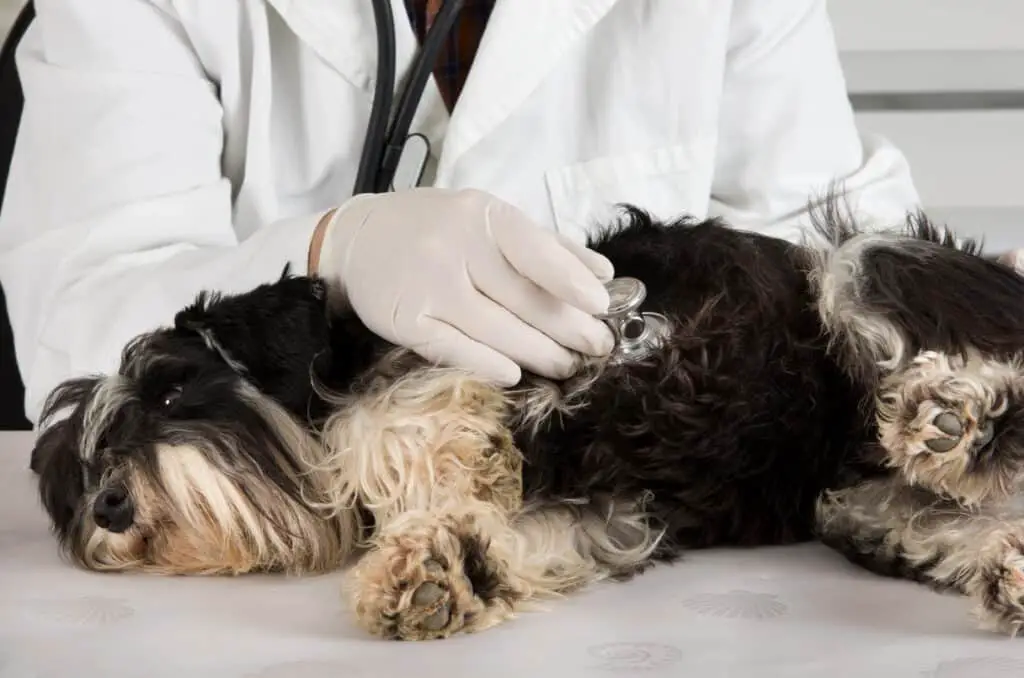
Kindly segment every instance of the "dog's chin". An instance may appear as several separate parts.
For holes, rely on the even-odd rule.
[[[168,575],[236,575],[260,572],[284,572],[294,574],[322,573],[340,566],[349,553],[355,528],[345,515],[330,517],[320,515],[258,474],[233,479],[198,449],[188,446],[168,446],[157,449],[158,476],[132,472],[127,483],[136,508],[132,526],[119,533],[100,528],[91,520],[83,520],[78,538],[68,542],[71,558],[86,569],[98,571],[131,571]]]
[[[102,572],[134,572],[163,575],[198,576],[237,575],[264,572],[287,572],[297,574],[314,574],[326,571],[338,563],[328,558],[317,557],[311,552],[322,548],[322,544],[301,544],[292,539],[295,551],[255,548],[253,543],[234,539],[231,532],[211,525],[207,530],[202,531],[165,524],[160,530],[140,526],[121,533],[114,533],[95,527],[71,555],[78,564],[86,569]],[[267,540],[277,544],[282,540],[268,536]]]
[[[148,526],[135,526],[124,532],[116,533],[93,527],[78,544],[71,547],[69,555],[80,566],[89,570],[103,572],[136,572],[149,574],[193,576],[236,575],[265,572],[269,573],[312,574],[327,572],[343,563],[344,555],[338,547],[338,537],[326,526],[312,527],[321,535],[304,542],[292,535],[266,532],[257,540],[241,539],[237,530],[216,524],[179,526],[165,523],[159,528]]]
[[[82,531],[81,539],[68,545],[68,554],[77,564],[86,569],[98,571],[122,571],[151,569],[148,565],[150,540],[142,527],[134,527],[124,532],[117,533],[90,526]]]

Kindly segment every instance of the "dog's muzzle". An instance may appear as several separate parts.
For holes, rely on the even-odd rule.
[[[121,533],[129,529],[134,521],[134,507],[130,495],[126,489],[119,486],[103,489],[96,498],[93,505],[93,519],[98,527],[113,533]]]
[[[622,364],[642,360],[659,350],[670,334],[670,325],[666,317],[660,314],[640,311],[640,307],[646,298],[646,288],[640,280],[628,277],[621,277],[609,281],[606,285],[610,298],[609,310],[605,314],[598,316],[610,327],[615,339],[615,346],[609,360],[613,364]]]

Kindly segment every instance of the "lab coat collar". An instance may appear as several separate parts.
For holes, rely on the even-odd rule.
[[[437,172],[437,183],[443,183],[457,161],[478,142],[501,123],[527,98],[569,45],[592,29],[619,0],[546,0],[542,2],[517,0],[498,0],[496,4],[451,118]]]
[[[280,15],[290,28],[331,67],[355,87],[371,93],[376,77],[377,43],[372,4],[369,0],[266,0]],[[396,31],[396,60],[399,65],[404,63],[414,46],[402,0],[392,0]]]
[[[436,171],[436,182],[442,185],[460,158],[503,121],[527,98],[569,45],[592,29],[619,0],[497,0],[471,69],[447,127],[443,148]],[[275,8],[292,30],[340,74],[355,86],[372,93],[376,75],[377,45],[372,5],[368,0],[266,0]],[[400,73],[410,63],[416,44],[407,16],[404,0],[392,0],[396,31],[396,60]],[[431,82],[419,113],[426,107],[441,105]]]

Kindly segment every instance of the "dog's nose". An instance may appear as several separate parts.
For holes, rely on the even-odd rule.
[[[124,488],[115,487],[103,490],[97,497],[93,506],[93,515],[95,523],[101,528],[116,533],[124,532],[132,525],[134,517],[134,509],[129,494]]]

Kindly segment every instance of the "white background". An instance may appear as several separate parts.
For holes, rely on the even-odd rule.
[[[968,235],[984,236],[993,250],[1024,245],[1024,4],[1024,0],[828,0],[851,93],[862,128],[884,134],[896,142],[910,159],[916,182],[930,213]],[[4,33],[22,0],[0,0],[0,33]]]

